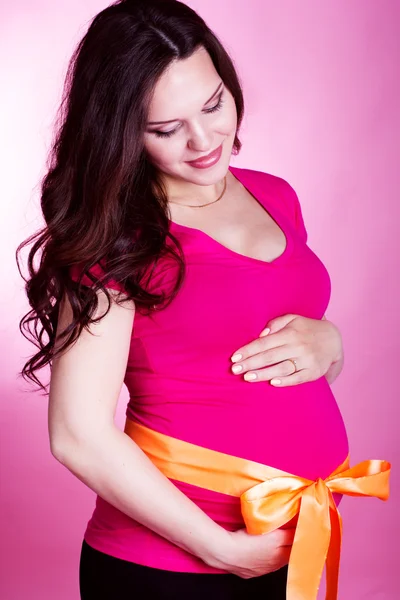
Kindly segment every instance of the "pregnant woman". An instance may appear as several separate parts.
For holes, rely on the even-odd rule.
[[[80,591],[82,600],[152,598],[228,600],[249,598],[252,592],[266,599],[315,599],[327,552],[331,598],[335,598],[341,521],[336,508],[343,494],[387,496],[388,463],[370,460],[356,472],[348,467],[349,448],[344,424],[330,385],[342,370],[343,354],[340,331],[324,317],[330,298],[330,278],[324,265],[310,248],[297,195],[284,179],[258,170],[230,166],[230,160],[241,148],[238,133],[245,109],[241,88],[232,61],[216,36],[192,9],[174,0],[117,1],[96,16],[73,56],[67,79],[63,118],[53,150],[53,162],[42,186],[42,207],[47,226],[32,254],[43,246],[43,258],[30,283],[29,300],[50,335],[50,343],[24,367],[27,375],[50,360],[49,427],[52,454],[97,495],[96,507],[85,531],[80,560]],[[122,384],[130,391],[124,432],[113,423]],[[358,487],[357,479],[380,478],[374,489]],[[57,302],[49,302],[48,288]]]

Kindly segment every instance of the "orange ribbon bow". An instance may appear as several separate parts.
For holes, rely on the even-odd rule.
[[[204,448],[151,430],[126,418],[125,431],[167,477],[210,490],[234,496],[240,497],[242,515],[248,532],[252,534],[264,534],[283,526],[298,514],[298,519],[289,562],[287,590],[287,600],[316,600],[323,569],[326,561],[326,600],[337,600],[342,528],[342,520],[331,493],[337,493],[352,496],[371,496],[386,500],[389,496],[390,463],[383,460],[366,460],[349,469],[349,457],[326,479],[309,480],[263,464]]]

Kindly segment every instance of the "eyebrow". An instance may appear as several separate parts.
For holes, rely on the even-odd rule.
[[[147,125],[157,125],[170,123],[180,120],[178,119],[171,119],[173,120],[163,121],[158,121],[148,122]],[[221,81],[218,87],[209,99],[205,102],[204,106],[206,105],[216,96],[220,89],[223,84],[223,81]]]

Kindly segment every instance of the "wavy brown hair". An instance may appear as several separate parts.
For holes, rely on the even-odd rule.
[[[31,309],[20,321],[19,328],[23,335],[38,347],[39,351],[28,360],[19,375],[47,391],[34,372],[48,364],[76,340],[81,331],[107,314],[111,304],[106,285],[110,279],[120,284],[140,312],[171,303],[183,283],[185,268],[183,252],[178,240],[169,231],[169,212],[167,196],[156,169],[146,157],[143,139],[151,96],[157,81],[172,61],[189,58],[201,45],[207,50],[219,75],[233,96],[236,104],[238,131],[242,122],[244,106],[241,86],[232,61],[219,40],[197,13],[182,2],[171,0],[128,0],[115,2],[96,15],[73,53],[68,67],[45,175],[40,183],[41,205],[45,226],[18,246],[16,258]],[[169,254],[179,268],[174,287],[169,295],[149,293],[145,285],[157,260]],[[58,314],[64,294],[69,298],[74,319],[60,336],[66,340],[55,349]],[[92,318],[98,304],[96,291],[104,290],[108,300],[108,309],[100,318]],[[23,277],[19,263],[19,252],[33,241],[27,260],[29,278]],[[70,269],[79,265],[81,276],[77,282],[70,277]],[[236,133],[232,153],[238,154],[242,144]],[[100,262],[103,273],[98,279],[91,270]],[[81,280],[85,275],[94,283],[90,286],[83,285]],[[36,270],[33,262],[40,251],[40,259]],[[166,243],[169,237],[175,246]],[[121,295],[116,302],[125,301]]]

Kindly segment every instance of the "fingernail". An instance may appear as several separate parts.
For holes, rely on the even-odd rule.
[[[246,380],[253,380],[257,378],[257,375],[254,373],[245,373],[244,378]]]
[[[242,359],[242,354],[238,353],[236,354],[234,354],[231,358],[232,362],[236,362]]]
[[[241,370],[242,372],[243,366],[241,365],[235,365],[232,367],[232,371],[235,373],[239,373]]]
[[[281,380],[279,379],[273,379],[269,382],[273,385],[279,385],[281,384]]]
[[[267,328],[265,329],[261,332],[259,337],[262,337],[266,335],[271,331],[269,330],[271,329]]]

